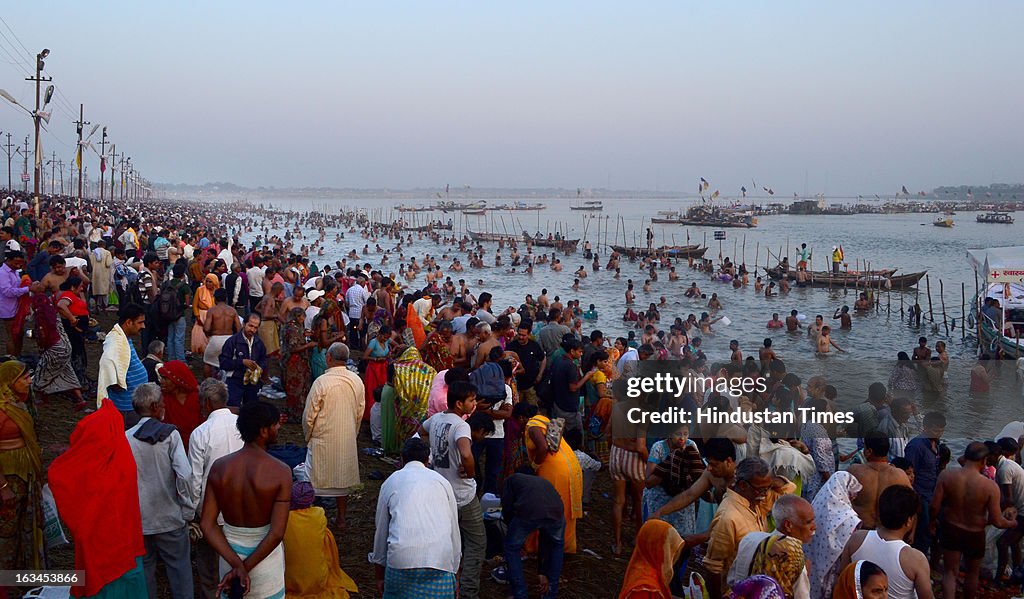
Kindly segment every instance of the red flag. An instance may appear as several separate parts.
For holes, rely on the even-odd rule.
[[[105,172],[106,168],[106,162],[105,157],[101,157],[101,162],[100,167],[101,173]]]

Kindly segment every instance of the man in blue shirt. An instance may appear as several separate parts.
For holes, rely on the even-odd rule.
[[[133,427],[140,419],[139,414],[133,409],[132,398],[135,389],[148,381],[148,375],[131,339],[145,328],[146,311],[143,306],[132,303],[122,307],[118,322],[108,334],[104,341],[97,380],[98,400],[108,396],[125,418],[126,429]]]
[[[931,516],[929,508],[939,475],[939,450],[940,440],[946,426],[945,416],[938,412],[930,412],[924,415],[922,428],[923,432],[908,443],[905,450],[905,456],[913,468],[914,473],[913,488],[921,496],[922,508],[913,545],[917,549],[926,552],[930,549],[931,537],[929,530]]]

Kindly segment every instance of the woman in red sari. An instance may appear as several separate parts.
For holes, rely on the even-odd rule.
[[[301,421],[307,395],[311,385],[310,351],[318,344],[307,339],[305,325],[305,311],[301,308],[292,308],[286,316],[281,347],[281,360],[283,368],[283,384],[287,397],[287,413],[290,420]]]
[[[176,426],[180,434],[186,451],[191,433],[202,421],[197,380],[189,368],[183,361],[173,360],[162,364],[157,371],[159,376],[163,402],[165,406],[165,414],[163,422]]]

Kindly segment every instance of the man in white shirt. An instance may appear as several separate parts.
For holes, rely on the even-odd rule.
[[[136,388],[132,397],[132,407],[141,419],[125,433],[137,466],[139,500],[142,519],[142,530],[146,553],[142,558],[150,599],[156,598],[156,568],[158,559],[164,562],[173,599],[191,599],[193,595],[193,580],[190,559],[190,543],[187,523],[194,519],[196,506],[189,492],[189,482],[192,473],[180,435],[174,426],[161,422],[165,411],[160,386],[154,383],[146,383]]]
[[[192,471],[190,483],[190,494],[199,512],[201,508],[210,469],[217,459],[241,449],[244,445],[237,427],[237,415],[227,408],[228,390],[224,382],[210,378],[203,381],[199,388],[200,403],[209,414],[207,420],[194,429],[190,437],[188,455]],[[217,587],[220,580],[218,565],[219,555],[203,539],[196,544],[196,558],[199,583],[199,596],[203,599],[214,599],[218,596]]]
[[[250,311],[254,311],[257,304],[262,300],[264,293],[263,284],[265,276],[265,268],[263,265],[263,258],[260,256],[253,256],[253,266],[246,270],[246,275],[249,287],[250,307]]]
[[[1017,526],[1004,532],[997,541],[998,561],[997,574],[1002,575],[1008,562],[1009,550],[1012,549],[1013,565],[1015,570],[1021,566],[1022,560],[1020,545],[1020,541],[1024,534],[1024,468],[1013,460],[1020,448],[1016,438],[1010,437],[996,438],[1001,453],[996,466],[996,480],[1000,489],[1001,505],[1003,509],[1014,507],[1017,512],[1016,518]]]
[[[370,294],[365,287],[367,278],[361,272],[357,277],[356,284],[352,285],[345,293],[345,301],[348,307],[348,314],[350,321],[348,340],[353,343],[353,349],[363,349],[358,340],[360,339],[358,328],[359,319],[363,308]]]
[[[463,550],[464,563],[460,580],[460,596],[464,599],[477,599],[479,592],[479,579],[486,546],[486,533],[483,523],[481,506],[476,494],[475,463],[472,451],[472,442],[482,440],[485,434],[493,431],[493,424],[488,416],[483,419],[491,425],[490,430],[479,430],[479,436],[475,438],[476,433],[464,419],[476,410],[476,387],[470,382],[456,381],[449,385],[447,397],[448,411],[435,414],[422,423],[419,430],[420,434],[429,438],[433,469],[451,484],[458,507],[459,530],[465,543]]]
[[[231,250],[233,240],[229,237],[225,239],[222,239],[222,248],[217,257],[218,259],[223,261],[228,269],[230,269],[234,261],[234,257]]]
[[[424,596],[453,597],[455,592],[455,575],[459,567],[462,548],[458,523],[458,508],[451,485],[443,476],[427,467],[430,456],[430,446],[422,439],[414,437],[406,441],[401,455],[406,466],[390,476],[380,488],[376,512],[376,528],[373,551],[368,558],[375,566],[378,595],[394,597],[403,596]]]

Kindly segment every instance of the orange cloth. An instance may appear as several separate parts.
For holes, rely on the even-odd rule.
[[[842,571],[838,578],[832,595],[833,599],[860,599],[861,595],[860,583],[858,577],[860,566],[864,560],[848,564]]]
[[[415,309],[413,303],[410,303],[407,309],[406,324],[412,331],[416,348],[422,347],[426,339],[426,333],[418,314]]]
[[[582,498],[582,472],[575,454],[563,437],[558,452],[549,454],[543,462],[536,467],[537,475],[551,483],[555,488],[562,499],[566,524],[564,539],[564,553],[576,553],[576,519],[583,517]],[[537,448],[529,434],[529,428],[540,428],[546,433],[549,420],[546,416],[537,415],[529,420],[524,431],[526,448],[532,464],[536,465]],[[531,553],[536,551],[536,537],[534,533],[527,541],[526,550]]]
[[[146,554],[143,542],[135,460],[124,432],[124,418],[109,399],[103,399],[100,409],[82,419],[71,434],[69,449],[53,461],[48,472],[48,481],[60,514],[75,539],[75,569],[86,571],[85,585],[72,587],[72,596],[79,597],[95,595],[106,585],[137,567],[136,558]]]
[[[635,546],[625,576],[619,599],[638,599],[645,598],[672,599],[669,585],[674,575],[675,564],[684,546],[684,542],[673,526],[662,520],[647,520],[637,535]]]

